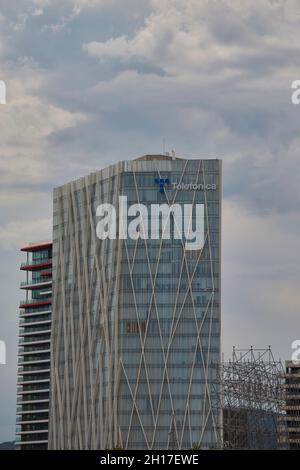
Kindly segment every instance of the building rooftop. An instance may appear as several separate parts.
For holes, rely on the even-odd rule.
[[[137,158],[135,160],[151,161],[162,160],[168,160],[166,161],[173,160],[182,160],[182,158],[177,157],[174,153],[170,155],[166,154],[147,154]]]
[[[52,246],[52,241],[41,241],[39,242],[29,243],[29,244],[21,248],[21,251],[26,252],[32,252],[37,251],[48,248]]]

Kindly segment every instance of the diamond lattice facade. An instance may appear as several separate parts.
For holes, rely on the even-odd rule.
[[[219,399],[214,388],[216,368],[210,365],[220,363],[220,230],[221,208],[221,160],[191,160],[150,155],[136,160],[121,162],[54,190],[53,305],[49,449],[174,449],[211,448],[219,443],[218,431],[220,427]],[[174,238],[174,226],[171,222],[171,237],[114,239],[99,240],[96,234],[98,204],[110,203],[117,207],[119,195],[127,196],[129,205],[141,203],[150,208],[151,204],[202,204],[204,208],[204,247],[196,250],[187,250],[183,240]]]

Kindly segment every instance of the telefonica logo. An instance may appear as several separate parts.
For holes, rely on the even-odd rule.
[[[205,191],[216,190],[217,188],[216,184],[212,184],[194,183],[182,183],[170,182],[169,178],[155,178],[155,183],[159,185],[159,189],[160,193],[164,193],[165,191],[165,186],[167,186],[171,184],[172,189],[178,191],[183,191],[185,190],[190,191],[194,190],[199,191]]]
[[[4,81],[0,80],[0,104],[6,104],[6,85]]]
[[[150,214],[148,206],[139,203],[128,206],[127,201],[127,196],[119,196],[118,207],[116,208],[111,204],[107,203],[101,204],[97,207],[96,214],[100,219],[96,227],[96,233],[98,238],[102,240],[109,239],[116,239],[118,234],[119,239],[125,239],[129,238],[133,240],[142,239],[171,239],[171,219],[173,223],[172,235],[174,239],[180,239],[184,240],[186,250],[199,250],[203,248],[204,244],[204,204],[180,204],[178,203],[170,205],[166,204],[150,204]]]
[[[165,185],[169,185],[170,183],[170,182],[169,178],[157,178],[153,181],[155,181],[155,183],[159,185],[159,189],[160,193],[164,194],[164,189]]]

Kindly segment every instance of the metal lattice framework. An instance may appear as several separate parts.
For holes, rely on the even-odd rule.
[[[220,405],[223,410],[223,424],[220,434],[220,444],[223,448],[244,449],[276,449],[285,448],[286,442],[286,433],[283,421],[285,404],[282,383],[282,375],[283,367],[280,361],[275,360],[270,347],[266,349],[237,349],[233,348],[232,359],[228,362],[223,363],[220,370],[219,379],[222,391]]]
[[[58,228],[54,233],[54,282],[49,449],[78,449],[133,448],[136,442],[145,449],[160,448],[162,439],[164,448],[177,449],[203,446],[203,442],[217,443],[220,415],[215,392],[212,385],[214,371],[211,366],[214,313],[219,318],[219,307],[215,299],[216,291],[212,252],[210,230],[206,230],[205,243],[212,287],[207,295],[207,301],[200,311],[195,302],[194,284],[198,277],[197,268],[202,261],[203,249],[189,257],[181,241],[182,258],[178,264],[180,269],[176,277],[177,288],[168,311],[171,319],[169,332],[163,331],[163,315],[157,296],[158,280],[162,264],[162,251],[166,241],[161,237],[157,259],[151,260],[151,241],[138,239],[133,243],[121,239],[100,241],[96,239],[93,200],[95,188],[104,179],[109,181],[109,193],[113,195],[111,202],[121,193],[123,171],[132,171],[137,204],[143,201],[137,179],[138,173],[150,168],[161,179],[166,168],[172,171],[172,161],[161,165],[151,162],[126,162],[118,164],[57,189],[55,197],[60,201],[56,207]],[[137,326],[136,331],[137,356],[127,357],[122,348],[121,329],[124,318],[122,291],[125,271],[129,280],[130,298],[132,305],[131,314]],[[180,353],[180,327],[183,334],[191,336],[188,346],[189,361],[184,382],[178,375],[172,355]],[[142,252],[148,285],[144,296],[147,300],[147,309],[141,309],[141,296],[136,287],[138,275],[138,252]],[[204,161],[199,159],[193,182],[204,181],[206,177]],[[165,191],[165,200],[170,205],[176,201],[177,191],[172,192]],[[206,226],[209,227],[208,197],[204,189]],[[189,330],[185,329],[186,303],[190,304]],[[184,178],[189,161],[182,162],[181,182]],[[154,365],[150,355],[154,344],[158,360]],[[83,214],[76,198],[81,193],[85,210]],[[150,322],[155,325],[156,337],[152,338],[150,332]],[[195,393],[195,383],[202,383],[201,393]],[[219,343],[220,334],[219,328],[214,334]],[[155,376],[153,365],[159,372],[159,380]],[[220,355],[217,344],[215,356]],[[178,386],[182,390],[178,398]],[[195,192],[191,202],[195,203]]]

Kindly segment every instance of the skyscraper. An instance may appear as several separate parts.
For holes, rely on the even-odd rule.
[[[53,240],[53,315],[51,353],[51,391],[49,437],[49,449],[174,449],[211,448],[217,445],[221,417],[215,388],[217,368],[211,366],[220,362],[220,294],[221,160],[190,160],[162,155],[148,155],[135,160],[121,162],[54,189]],[[158,212],[160,218],[158,227],[153,220],[153,214]]]
[[[52,279],[52,242],[31,243],[20,250],[27,253],[27,260],[21,264],[21,270],[26,273],[26,279],[21,284],[21,289],[26,290],[26,299],[20,302],[19,339],[18,364],[17,391],[17,414],[16,449],[20,450],[33,449],[47,449],[48,443],[49,384],[50,380],[50,345],[51,323]]]

